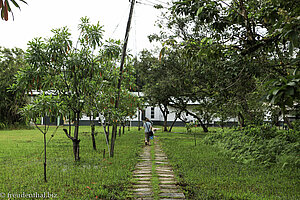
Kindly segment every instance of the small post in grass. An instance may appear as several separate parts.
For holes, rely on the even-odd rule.
[[[195,124],[195,128],[194,135],[195,147],[196,145],[196,130],[197,124]]]
[[[103,159],[105,159],[105,148],[103,151]]]

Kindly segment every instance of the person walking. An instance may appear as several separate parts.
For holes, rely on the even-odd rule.
[[[152,131],[152,125],[149,119],[147,118],[146,117],[145,122],[143,126],[145,130],[145,145],[150,145],[150,135]]]

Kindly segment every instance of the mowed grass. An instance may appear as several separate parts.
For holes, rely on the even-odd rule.
[[[48,182],[44,183],[43,172],[43,135],[37,129],[31,130],[0,130],[0,194],[5,194],[4,199],[8,199],[8,194],[32,194],[36,193],[40,194],[45,193],[56,194],[57,199],[123,199],[130,198],[130,194],[129,189],[132,182],[132,172],[136,163],[138,162],[138,157],[143,145],[143,132],[132,128],[130,132],[126,131],[121,137],[117,136],[114,158],[109,158],[105,137],[101,127],[97,127],[96,131],[100,132],[96,137],[97,151],[93,150],[89,127],[81,127],[80,128],[80,155],[81,159],[78,163],[74,161],[72,143],[64,134],[62,128],[59,128],[52,139],[48,144],[47,149],[47,176]],[[51,127],[47,135],[48,141],[56,128]],[[105,159],[103,157],[104,148],[106,152]]]
[[[237,163],[219,149],[202,143],[202,139],[206,134],[202,133],[199,128],[193,128],[192,134],[186,134],[162,132],[157,132],[156,135],[158,137],[163,149],[166,153],[177,175],[179,183],[184,188],[187,199],[195,199],[216,200],[221,199],[240,200],[248,199],[252,200],[269,199],[285,199],[287,200],[300,199],[300,175],[299,170],[285,170],[276,167],[268,168],[252,165],[248,165]],[[180,132],[185,130],[182,128],[174,128],[172,132]],[[195,147],[194,135],[194,131],[197,132],[196,136],[197,142]]]

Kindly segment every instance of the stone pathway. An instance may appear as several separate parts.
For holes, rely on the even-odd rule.
[[[150,200],[154,199],[167,200],[180,200],[185,199],[184,195],[176,184],[174,173],[170,165],[166,156],[155,139],[154,141],[154,159],[152,159],[151,152],[153,149],[151,146],[145,146],[141,155],[140,156],[140,162],[136,166],[133,175],[136,182],[133,186],[132,190],[134,198],[140,200]],[[153,139],[152,142],[153,145]]]

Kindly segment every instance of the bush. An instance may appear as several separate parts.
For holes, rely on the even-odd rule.
[[[296,131],[300,131],[300,120],[296,120],[292,122],[293,129]]]
[[[292,130],[286,131],[280,130],[265,124],[266,125],[245,128],[244,130],[235,130],[229,129],[222,131],[215,132],[208,135],[204,138],[204,143],[220,147],[225,150],[225,153],[230,155],[232,159],[233,159],[246,164],[251,163],[260,164],[269,167],[273,165],[278,165],[284,168],[287,167],[292,167],[300,168],[299,149],[300,145],[299,140],[300,132]]]

